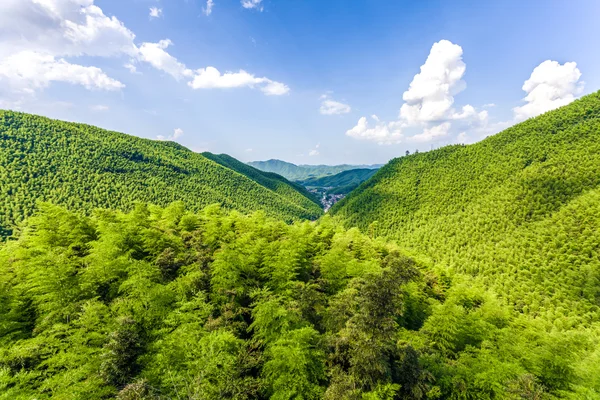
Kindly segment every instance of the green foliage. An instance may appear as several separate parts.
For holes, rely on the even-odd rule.
[[[87,125],[58,121],[31,115],[0,110],[0,237],[8,236],[17,224],[33,213],[38,201],[46,201],[89,213],[96,208],[131,210],[135,200],[165,206],[174,201],[183,201],[189,209],[198,210],[212,203],[220,203],[223,207],[247,213],[258,210],[286,221],[318,218],[322,213],[320,207],[305,189],[272,174],[266,174],[226,156],[211,156],[195,153],[173,142],[158,142],[103,130]]]
[[[194,215],[179,202],[163,208],[138,204],[128,214],[100,209],[87,218],[48,204],[41,204],[37,215],[29,219],[18,236],[0,246],[0,279],[2,291],[0,314],[0,399],[225,399],[497,399],[599,398],[599,326],[569,331],[556,330],[549,322],[516,312],[470,278],[439,276],[401,253],[395,245],[361,235],[357,229],[344,230],[330,218],[287,225],[258,212],[248,216],[211,206]]]
[[[521,312],[551,321],[557,329],[568,329],[600,321],[600,260],[598,253],[600,242],[600,176],[597,169],[600,164],[600,92],[585,97],[562,108],[524,122],[475,144],[467,146],[450,146],[434,151],[397,158],[384,167],[372,178],[332,208],[331,213],[348,226],[358,226],[363,232],[396,240],[407,253],[427,257],[439,270],[454,271],[475,277]],[[453,318],[454,312],[450,309],[446,318]]]

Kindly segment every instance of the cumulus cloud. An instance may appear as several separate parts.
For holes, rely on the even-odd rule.
[[[351,107],[347,104],[342,103],[329,98],[329,95],[323,95],[319,98],[321,98],[322,102],[319,110],[321,114],[326,115],[332,115],[345,114],[351,112]]]
[[[404,92],[403,97],[404,102],[400,111],[400,116],[409,123],[438,121],[444,119],[454,103],[454,96],[466,88],[466,84],[462,79],[466,70],[466,66],[462,59],[463,52],[461,47],[446,40],[441,40],[433,45],[426,61],[420,68],[420,72],[413,78],[408,90]]]
[[[203,13],[207,16],[209,16],[212,12],[212,10],[214,6],[214,1],[212,0],[207,0],[206,5],[207,6],[203,9]]]
[[[143,43],[139,48],[139,55],[140,59],[150,64],[155,68],[168,74],[179,80],[184,77],[192,78],[193,72],[166,51],[167,48],[173,44],[170,40],[166,39],[167,40],[162,40],[157,43]]]
[[[87,88],[96,89],[116,90],[125,87],[122,83],[109,77],[100,68],[82,65],[74,60],[82,56],[97,57],[127,57],[130,61],[123,66],[133,73],[137,73],[137,62],[144,62],[172,76],[178,80],[185,79],[189,82],[195,78],[194,72],[166,51],[173,44],[168,38],[157,43],[143,43],[138,47],[135,43],[135,34],[114,16],[109,17],[104,14],[101,8],[95,5],[93,0],[3,0],[0,16],[0,56],[3,72],[0,89],[4,92],[16,90],[19,95],[43,89],[51,82],[61,81],[81,85]],[[267,95],[279,95],[287,93],[289,89],[285,84],[265,78],[255,78],[254,86],[258,87]],[[154,7],[150,9],[151,18],[161,16],[161,9]],[[24,59],[31,59],[33,63],[20,73]],[[252,0],[253,8],[260,7],[260,1]],[[207,7],[212,7],[212,0],[208,0]],[[28,71],[35,71],[41,74],[33,74]]]
[[[584,86],[584,82],[580,81],[581,73],[575,62],[567,62],[562,65],[555,61],[548,60],[543,62],[534,69],[529,79],[525,81],[522,88],[528,95],[523,99],[527,104],[514,108],[515,120],[520,121],[532,117],[568,104],[574,100],[576,96],[582,93]]]
[[[236,72],[226,72],[221,74],[219,70],[213,67],[207,67],[196,71],[193,80],[189,82],[189,86],[195,89],[202,89],[231,88],[248,87],[253,88],[258,86],[266,95],[282,95],[289,92],[289,88],[282,83],[273,81],[267,78],[260,78],[243,70]]]
[[[110,90],[118,90],[124,88],[124,84],[107,76],[101,69],[94,67],[88,67],[70,63],[63,59],[56,59],[51,55],[28,51],[24,51],[8,57],[0,62],[0,84],[17,92],[27,93],[31,94],[38,89],[46,88],[52,82],[63,82],[83,86],[89,89]]]
[[[432,141],[432,140],[447,136],[449,132],[451,126],[451,122],[444,122],[444,123],[434,126],[430,128],[426,128],[422,133],[408,137],[406,141],[419,143],[424,143]]]
[[[160,141],[166,141],[164,140],[172,141],[177,139],[184,135],[184,131],[182,129],[178,128],[176,128],[173,133],[172,135],[166,136],[162,135],[158,135],[157,138]]]
[[[243,8],[250,9],[256,9],[260,11],[264,11],[263,10],[262,0],[241,0],[241,4]]]
[[[162,16],[163,10],[160,8],[155,7],[151,7],[149,13],[149,15],[151,19],[158,18]]]
[[[376,123],[372,128],[369,124],[366,117],[361,117],[356,126],[346,132],[346,135],[356,139],[374,141],[380,144],[391,144],[400,143],[403,138],[401,127],[396,122],[388,123],[389,124],[376,122]]]
[[[463,52],[462,47],[447,40],[441,40],[433,45],[425,62],[420,68],[420,72],[415,75],[402,97],[404,102],[400,109],[398,120],[388,123],[380,121],[378,117],[372,116],[375,124],[371,127],[365,117],[361,118],[356,126],[346,132],[347,135],[359,139],[371,140],[381,144],[393,144],[403,142],[427,142],[436,140],[449,135],[455,122],[460,126],[483,126],[487,124],[488,116],[488,111],[477,111],[472,105],[466,105],[457,111],[454,107],[454,96],[467,88],[463,78],[466,70],[466,66],[462,59]],[[421,133],[411,135],[407,133],[421,129]]]

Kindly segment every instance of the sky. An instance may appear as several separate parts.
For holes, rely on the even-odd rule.
[[[408,151],[425,151],[450,144],[474,143],[509,126],[568,103],[581,96],[600,90],[600,23],[600,0],[465,1],[333,0],[0,0],[0,108],[28,112],[65,120],[81,122],[154,140],[173,140],[197,152],[227,153],[243,161],[279,159],[300,164],[381,164]]]

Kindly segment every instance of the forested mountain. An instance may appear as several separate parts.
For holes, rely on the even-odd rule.
[[[262,161],[257,161],[249,162],[248,164],[262,171],[276,173],[290,180],[297,181],[305,180],[311,178],[317,178],[337,174],[344,171],[360,168],[369,169],[376,169],[381,167],[381,165],[339,165],[335,166],[323,165],[297,165],[283,161],[282,160],[274,160]]]
[[[58,121],[42,117],[7,111],[0,111],[0,237],[8,234],[14,225],[33,212],[37,201],[42,200],[88,212],[97,207],[126,210],[130,209],[136,200],[165,206],[180,199],[190,208],[197,210],[211,203],[221,203],[224,207],[246,212],[260,210],[287,221],[301,218],[316,219],[322,214],[321,209],[306,191],[280,178],[264,174],[249,167],[243,170],[231,159],[224,163],[224,155],[216,162],[200,154],[195,153],[173,142],[152,141],[81,124]]]
[[[378,171],[375,169],[354,169],[350,170],[344,171],[334,175],[317,178],[311,178],[298,182],[307,187],[330,188],[330,193],[341,194],[348,194],[362,183],[374,175]]]
[[[440,269],[462,273],[476,277],[522,313],[550,321],[556,329],[580,328],[600,323],[600,91],[559,109],[526,121],[473,145],[447,147],[433,151],[395,159],[378,171],[375,176],[335,206],[331,212],[348,226],[357,226],[364,231],[394,239],[408,253],[426,257]]]
[[[302,185],[298,183],[289,181],[282,176],[275,173],[262,171],[240,161],[226,154],[221,154],[217,155],[209,152],[204,152],[202,155],[253,180],[266,187],[285,196],[292,194],[296,195],[292,192],[299,192],[310,199],[319,204],[318,200]]]
[[[0,399],[116,399],[126,400],[201,399],[205,400],[296,399],[314,400],[471,399],[597,399],[600,388],[600,358],[597,330],[561,331],[541,319],[513,310],[474,281],[444,273],[437,275],[430,267],[403,255],[396,245],[361,234],[356,228],[346,231],[327,216],[316,222],[300,222],[290,225],[267,217],[261,212],[247,216],[211,205],[199,213],[186,212],[181,202],[165,209],[139,204],[128,214],[102,209],[86,217],[49,204],[41,204],[37,214],[18,233],[18,238],[0,245]]]

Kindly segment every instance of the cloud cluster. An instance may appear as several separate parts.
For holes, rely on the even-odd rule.
[[[241,0],[241,4],[243,8],[250,9],[256,9],[260,11],[264,11],[263,10],[262,0]]]
[[[488,116],[487,111],[477,111],[472,105],[464,105],[460,111],[456,111],[454,107],[454,96],[465,89],[466,85],[462,78],[466,70],[466,66],[462,59],[463,51],[461,47],[446,40],[441,40],[433,45],[425,62],[421,67],[419,73],[415,75],[407,90],[403,94],[403,103],[400,109],[398,120],[387,123],[381,121],[374,115],[375,124],[371,128],[366,117],[360,118],[356,126],[345,132],[348,136],[359,139],[375,141],[380,144],[394,144],[402,142],[429,142],[448,135],[454,121],[463,126],[486,125]],[[411,136],[404,132],[417,129],[423,132]]]
[[[203,9],[203,13],[207,16],[211,15],[213,7],[214,7],[214,1],[212,0],[207,0],[205,9],[204,7]]]
[[[264,77],[260,78],[243,70],[236,72],[226,72],[222,74],[215,67],[209,67],[196,70],[193,80],[189,82],[189,86],[195,89],[209,89],[228,88],[251,87],[249,88],[259,87],[261,91],[267,95],[282,95],[289,92],[289,87],[282,83],[273,81]]]
[[[342,103],[329,98],[329,95],[325,94],[321,96],[322,102],[319,111],[322,115],[333,115],[346,114],[351,112],[351,107],[347,104]]]
[[[394,144],[402,142],[404,138],[401,127],[398,123],[394,122],[388,123],[381,123],[376,116],[371,116],[375,123],[372,127],[366,117],[361,117],[358,122],[357,125],[346,132],[347,135],[356,139],[374,141],[379,144]]]
[[[568,62],[562,65],[555,61],[548,60],[543,62],[534,69],[529,79],[525,81],[522,88],[528,95],[523,99],[527,104],[513,109],[516,121],[521,121],[568,104],[574,100],[576,96],[582,93],[584,86],[584,82],[580,81],[581,73],[575,62]]]
[[[173,44],[168,38],[157,43],[144,43],[136,46],[134,33],[115,17],[106,16],[93,0],[4,0],[0,17],[0,92],[16,96],[31,95],[55,82],[62,82],[97,90],[119,90],[125,87],[124,83],[108,76],[101,68],[81,64],[81,56],[96,57],[126,57],[129,61],[123,65],[132,73],[138,73],[138,63],[145,63],[179,80],[186,79],[191,87],[200,89],[206,87],[200,83],[206,81],[205,71],[217,71],[212,66],[194,71],[168,53],[167,48]],[[249,74],[241,71],[235,74],[246,74],[253,77],[253,84],[245,84],[241,86],[258,87],[267,95],[282,95],[290,90],[285,84],[265,78],[256,78]],[[240,87],[241,85],[228,86],[231,77],[226,73],[218,78],[212,87]],[[162,14],[162,9],[151,7],[150,18],[159,18]],[[212,0],[207,1],[207,11],[213,7]],[[253,0],[254,7],[259,7],[260,1]]]
[[[181,128],[175,128],[173,134],[168,136],[160,135],[157,136],[157,140],[162,141],[166,141],[164,140],[171,141],[175,140],[183,136],[184,132]]]
[[[156,18],[158,18],[162,16],[162,12],[163,12],[161,8],[153,7],[151,7],[150,10],[149,15],[151,19]]]
[[[107,76],[101,69],[94,67],[88,67],[70,63],[62,59],[57,59],[51,55],[27,51],[22,51],[6,58],[0,62],[0,83],[3,83],[13,91],[18,93],[31,94],[37,90],[45,88],[52,82],[63,82],[81,85],[88,89],[111,90],[119,90],[123,88],[124,84]]]

